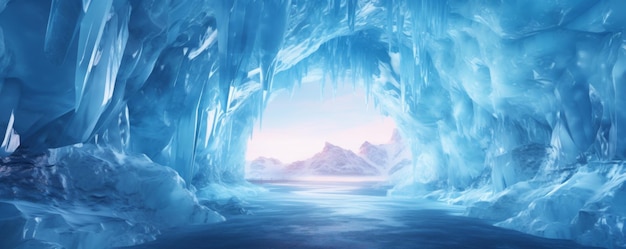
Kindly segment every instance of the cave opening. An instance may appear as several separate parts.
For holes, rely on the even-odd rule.
[[[410,151],[396,129],[393,119],[382,115],[372,103],[368,103],[366,94],[361,84],[354,83],[322,84],[331,79],[323,79],[321,72],[307,75],[301,84],[290,91],[285,90],[277,92],[272,96],[262,115],[262,120],[258,120],[247,145],[246,158],[246,179],[250,181],[269,180],[289,180],[304,179],[321,181],[325,179],[346,180],[362,178],[386,180],[389,173],[409,164],[410,158]]]

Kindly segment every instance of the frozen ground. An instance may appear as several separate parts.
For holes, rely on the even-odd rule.
[[[567,248],[585,248],[570,241],[547,239],[493,226],[485,222],[459,215],[466,211],[462,208],[413,198],[385,197],[386,187],[374,182],[346,182],[310,181],[308,182],[273,182],[257,183],[270,190],[251,200],[225,203],[221,206],[230,208],[225,222],[217,224],[183,227],[166,231],[155,241],[129,248],[324,248]]]

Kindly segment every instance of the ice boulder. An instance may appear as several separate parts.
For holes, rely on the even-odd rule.
[[[132,156],[120,154],[112,150],[90,145],[77,145],[50,151],[35,158],[14,154],[10,157],[4,158],[0,166],[0,185],[4,185],[0,191],[2,205],[13,205],[25,220],[20,241],[37,240],[56,243],[67,248],[104,248],[115,246],[132,245],[154,239],[161,229],[184,225],[213,223],[223,221],[222,216],[199,203],[194,193],[189,190],[180,176],[172,169],[155,163],[141,155]]]

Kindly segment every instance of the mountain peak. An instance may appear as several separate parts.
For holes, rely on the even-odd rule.
[[[363,154],[370,150],[374,147],[376,147],[377,146],[373,144],[368,141],[365,141],[359,148],[359,154]]]
[[[364,141],[360,147],[361,148],[373,146],[373,144],[368,141],[365,141],[365,143]]]
[[[403,141],[403,137],[402,136],[397,128],[394,128],[392,135],[390,139],[390,143],[398,142],[402,142]]]
[[[332,144],[328,142],[325,142],[324,149],[323,147],[323,152],[332,151],[330,150],[335,150],[339,149],[344,150],[344,149],[338,146]]]
[[[379,169],[372,165],[364,159],[350,150],[326,142],[323,150],[307,160],[295,162],[287,166],[287,170],[295,174],[300,174],[325,175],[350,176],[381,175]]]

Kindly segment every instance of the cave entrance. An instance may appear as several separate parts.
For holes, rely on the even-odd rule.
[[[410,153],[395,131],[396,125],[392,119],[381,114],[371,101],[367,101],[365,90],[357,84],[347,83],[340,83],[335,86],[321,83],[321,76],[307,76],[300,85],[291,91],[281,90],[274,92],[264,112],[262,120],[258,120],[247,146],[245,176],[248,181],[271,181],[292,180],[327,181],[386,180],[390,171],[398,161],[410,160]]]

